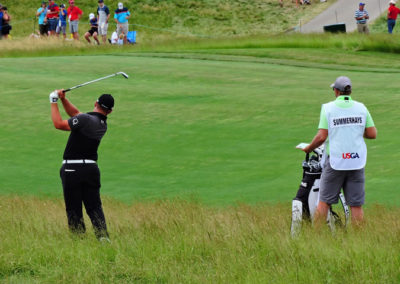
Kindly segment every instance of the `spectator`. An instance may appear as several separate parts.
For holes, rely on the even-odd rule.
[[[397,17],[400,12],[400,9],[395,6],[396,4],[395,0],[390,0],[389,5],[387,17],[388,33],[391,34],[392,34],[394,27],[395,26]]]
[[[97,36],[98,34],[98,23],[97,19],[93,13],[90,13],[89,15],[90,25],[90,29],[89,31],[85,33],[85,38],[90,44],[91,42],[89,37],[92,36],[99,46],[100,43]]]
[[[3,6],[1,8],[2,15],[3,13],[2,20],[2,25],[1,32],[2,38],[7,39],[10,32],[12,28],[11,24],[10,26],[11,17],[8,13],[7,7]]]
[[[62,31],[64,39],[66,39],[66,32],[67,20],[66,22],[67,15],[67,11],[64,4],[60,4],[59,20],[56,31],[57,37],[59,36]]]
[[[59,9],[58,5],[54,3],[54,0],[48,0],[49,4],[47,7],[47,14],[46,14],[48,29],[50,35],[55,35],[56,33],[57,24],[58,24]]]
[[[117,24],[117,31],[118,37],[122,34],[124,34],[124,38],[123,41],[125,45],[127,43],[127,39],[126,35],[128,34],[129,29],[128,20],[130,16],[130,13],[126,7],[123,7],[123,6],[122,2],[118,3],[118,8],[115,12],[114,18]]]
[[[43,1],[40,8],[37,11],[36,16],[38,17],[38,21],[39,27],[40,35],[48,35],[47,22],[46,14],[47,14],[46,2]]]
[[[74,5],[74,0],[69,0],[69,7],[67,11],[68,16],[70,23],[70,31],[73,36],[73,37],[75,40],[79,40],[78,27],[80,18],[81,18],[83,13],[81,9]]]
[[[98,22],[99,26],[98,29],[98,33],[102,38],[103,43],[106,43],[107,39],[108,21],[109,21],[110,13],[109,8],[105,5],[103,0],[98,0],[98,10],[97,8]]]
[[[117,44],[118,42],[118,35],[116,31],[116,30],[112,33],[111,38],[110,40],[109,38],[109,43],[112,44]]]
[[[119,45],[123,45],[124,43],[124,37],[125,37],[124,33],[121,33],[119,36],[118,40],[117,41],[118,46]]]
[[[2,29],[3,15],[2,6],[0,3],[0,40],[2,39],[2,35],[1,31]]]
[[[369,18],[368,12],[364,9],[365,5],[365,3],[359,3],[359,8],[355,13],[355,18],[357,22],[357,24],[358,32],[361,33],[369,34],[369,29],[367,23],[367,21]]]

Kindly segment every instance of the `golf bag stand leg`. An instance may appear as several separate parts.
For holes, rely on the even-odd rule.
[[[302,221],[304,220],[311,221],[311,218],[309,204],[309,196],[312,189],[315,188],[315,181],[320,178],[320,174],[311,173],[304,171],[303,174],[303,178],[295,198],[293,199],[292,204],[292,216],[291,231],[291,235],[294,236],[298,234],[301,228]]]
[[[339,198],[340,204],[337,208],[338,212],[342,213],[340,214],[344,217],[343,221],[339,214],[332,210],[332,206],[331,205],[329,212],[328,210],[327,222],[333,233],[334,232],[335,232],[337,226],[346,229],[348,226],[350,218],[350,211],[348,206],[346,202],[344,194],[342,192],[339,194]]]

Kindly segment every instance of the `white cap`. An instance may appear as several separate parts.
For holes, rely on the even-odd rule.
[[[394,0],[390,0],[390,2],[388,3],[392,4],[396,4],[396,1]]]
[[[123,9],[123,3],[121,2],[118,3],[118,8],[121,9]]]
[[[94,13],[90,13],[89,16],[90,21],[91,20],[95,18],[95,17]]]

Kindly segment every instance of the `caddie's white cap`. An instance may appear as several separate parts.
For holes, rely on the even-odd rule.
[[[90,21],[91,20],[95,18],[95,17],[94,13],[90,13],[89,16]]]
[[[352,86],[351,81],[348,77],[344,76],[339,76],[333,84],[331,84],[331,88],[333,88],[337,89],[342,92],[346,91],[350,91]]]
[[[396,4],[396,1],[394,0],[390,0],[390,2],[388,3],[392,4]]]
[[[118,8],[121,9],[123,9],[123,3],[121,2],[118,3]]]

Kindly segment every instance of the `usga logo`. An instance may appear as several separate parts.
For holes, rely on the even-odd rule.
[[[358,154],[359,153],[342,153],[343,160],[344,159],[353,159],[360,158]]]

